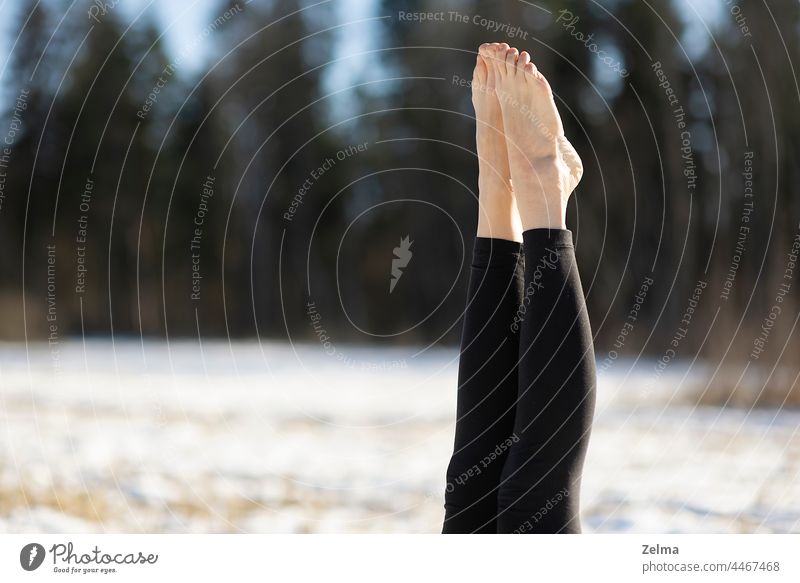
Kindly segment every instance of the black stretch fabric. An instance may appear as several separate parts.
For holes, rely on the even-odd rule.
[[[523,232],[523,243],[480,237],[475,239],[458,374],[457,417],[454,450],[447,473],[443,533],[580,533],[579,509],[580,483],[594,409],[596,377],[591,331],[569,230],[534,229]]]

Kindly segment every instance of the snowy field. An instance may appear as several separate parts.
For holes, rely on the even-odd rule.
[[[55,354],[44,344],[0,346],[0,532],[438,532],[441,526],[444,473],[452,444],[457,353],[451,350],[381,350],[336,346],[336,356],[325,355],[320,345],[172,342],[100,341],[63,343]],[[617,361],[600,379],[596,422],[586,467],[582,497],[584,529],[588,532],[800,532],[800,411],[694,408],[686,397],[697,375],[674,363],[654,382],[653,363]]]

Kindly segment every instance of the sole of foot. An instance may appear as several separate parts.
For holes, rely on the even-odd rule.
[[[489,44],[481,46],[477,55],[472,84],[472,99],[476,117],[476,147],[479,164],[479,203],[478,236],[522,241],[522,226],[513,191],[502,111],[495,90],[496,76],[493,68],[484,55],[488,52]]]
[[[493,43],[488,46],[485,59],[494,74],[494,92],[500,105],[506,139],[510,172],[523,229],[541,228],[564,229],[568,199],[582,177],[583,167],[579,156],[564,134],[562,122],[549,83],[533,62],[528,51],[521,52],[505,43]]]

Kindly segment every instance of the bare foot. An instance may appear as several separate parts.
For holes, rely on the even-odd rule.
[[[570,195],[581,179],[583,168],[578,154],[564,135],[562,123],[548,82],[531,61],[528,52],[520,52],[504,43],[493,43],[487,50],[486,60],[495,74],[495,91],[501,108],[507,142],[509,166],[523,229],[541,228],[564,229],[567,203]]]
[[[473,75],[472,90],[472,99],[476,115],[476,144],[479,161],[479,213],[477,235],[481,237],[489,237],[517,241],[522,241],[522,228],[513,193],[502,113],[495,91],[495,72],[488,64],[484,55],[490,45],[485,44],[480,47]]]

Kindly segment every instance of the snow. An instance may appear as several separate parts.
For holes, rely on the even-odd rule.
[[[58,367],[47,344],[5,344],[0,351],[0,532],[438,532],[441,528],[444,473],[452,445],[458,353],[450,349],[336,347],[348,367],[317,344],[125,341],[69,341],[58,346]],[[652,362],[619,360],[600,376],[596,417],[584,475],[582,501],[585,532],[800,532],[800,411],[695,408],[689,395],[702,379],[702,367],[677,362],[657,376]]]

